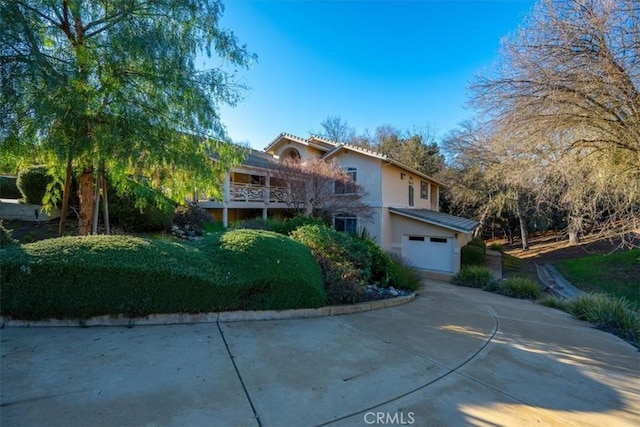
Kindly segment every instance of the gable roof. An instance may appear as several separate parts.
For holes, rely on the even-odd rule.
[[[395,165],[413,174],[443,186],[445,185],[444,183],[407,165],[379,152],[350,144],[345,144],[341,143],[331,150],[323,155],[323,159],[325,159],[333,156],[339,152],[345,150],[356,152],[367,156],[376,158],[388,163]]]
[[[385,155],[379,152],[361,147],[351,144],[340,142],[332,141],[316,135],[312,135],[307,139],[303,138],[284,132],[282,132],[265,147],[264,151],[267,152],[273,149],[282,142],[288,140],[316,148],[323,152],[322,158],[327,159],[337,154],[342,151],[347,150],[378,159],[401,168],[413,174],[440,185],[445,185],[444,183],[436,179]]]
[[[474,231],[479,226],[479,222],[474,220],[456,216],[440,212],[433,211],[425,209],[410,209],[389,207],[389,212],[441,227],[464,233],[469,233]]]
[[[284,132],[282,132],[267,145],[264,149],[265,153],[273,149],[282,142],[288,140],[296,142],[306,146],[310,146],[318,149],[325,152],[331,149],[335,144],[330,143],[328,144],[324,141],[318,141],[325,144],[319,144],[315,142],[310,139],[306,139]]]

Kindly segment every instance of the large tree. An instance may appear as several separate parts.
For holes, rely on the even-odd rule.
[[[219,103],[233,104],[239,100],[239,87],[232,79],[233,67],[248,67],[254,58],[229,30],[221,29],[219,23],[224,7],[219,0],[86,0],[1,0],[0,6],[0,75],[2,86],[0,105],[0,142],[2,149],[17,153],[28,152],[31,147],[48,154],[65,171],[64,212],[68,203],[72,172],[77,171],[80,206],[79,233],[86,234],[90,231],[96,207],[95,198],[106,169],[115,181],[127,175],[144,176],[151,183],[178,200],[195,189],[214,191],[219,187],[221,171],[239,157],[239,151],[213,137],[224,137],[224,129],[219,119],[218,108]],[[214,68],[204,70],[195,65],[210,57]]]
[[[601,226],[603,230],[615,229],[624,234],[640,227],[640,7],[637,0],[542,0],[519,31],[505,39],[500,62],[494,73],[479,80],[474,87],[474,102],[497,132],[493,140],[510,159],[504,162],[504,168],[538,183],[537,193],[549,204],[555,203],[567,212],[570,240],[576,244],[578,235],[588,224]]]

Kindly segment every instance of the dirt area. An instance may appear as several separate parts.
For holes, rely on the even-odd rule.
[[[517,275],[524,275],[533,279],[537,279],[535,264],[541,264],[552,263],[568,259],[578,258],[591,255],[599,255],[611,253],[619,249],[620,240],[604,238],[597,236],[585,236],[578,246],[570,246],[568,240],[560,240],[555,232],[530,236],[530,249],[526,251],[521,250],[521,241],[516,241],[512,246],[504,241],[487,242],[488,245],[492,243],[500,243],[505,247],[505,256],[503,262],[504,276]],[[635,244],[640,246],[640,238],[636,238]]]

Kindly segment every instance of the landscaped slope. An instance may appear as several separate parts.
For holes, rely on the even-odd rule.
[[[0,258],[0,312],[5,316],[24,319],[61,318],[86,318],[97,315],[121,313],[136,316],[158,313],[185,312],[190,313],[245,309],[278,309],[322,306],[325,301],[319,267],[308,249],[291,239],[268,232],[256,231],[250,234],[234,231],[202,241],[198,246],[160,240],[151,240],[127,236],[92,236],[56,238],[5,249]]]

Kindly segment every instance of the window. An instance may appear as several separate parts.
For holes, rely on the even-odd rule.
[[[355,184],[357,181],[357,168],[349,167],[344,170],[347,176],[348,181],[335,181],[335,194],[351,194],[356,193],[356,188]]]
[[[409,182],[409,187],[408,185],[409,193],[409,206],[414,206],[414,192],[413,179],[414,178],[410,177]]]
[[[351,234],[355,234],[357,231],[357,217],[348,215],[336,215],[334,218],[334,228],[338,231],[345,232]]]
[[[425,182],[426,181],[421,181],[420,192],[420,198],[428,200],[429,198],[429,183]]]
[[[430,237],[430,242],[437,243],[447,243],[447,238],[436,238],[432,237],[431,239]]]
[[[423,241],[424,243],[425,238],[421,236],[410,236],[407,238],[411,241]]]

